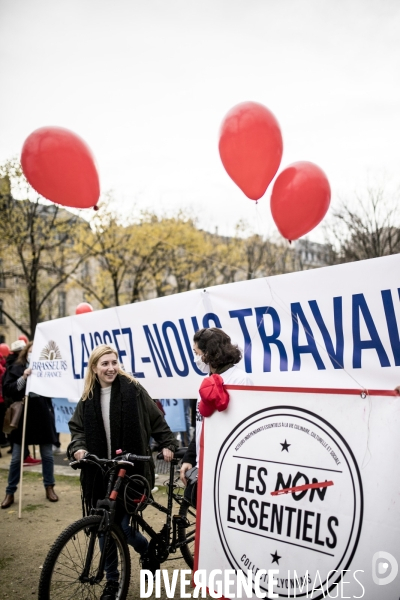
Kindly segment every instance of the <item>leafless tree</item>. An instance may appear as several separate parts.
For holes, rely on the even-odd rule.
[[[399,199],[392,198],[382,186],[378,188],[368,188],[365,194],[357,195],[354,202],[342,202],[341,206],[333,212],[333,217],[326,228],[327,237],[337,250],[332,256],[332,263],[338,263],[355,261],[394,254],[400,252],[400,210]]]

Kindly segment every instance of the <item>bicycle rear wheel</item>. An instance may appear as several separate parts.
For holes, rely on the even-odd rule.
[[[106,584],[106,577],[99,583],[93,583],[97,572],[103,544],[101,537],[97,534],[102,516],[88,516],[70,525],[57,539],[51,548],[44,562],[39,584],[39,591],[38,600],[99,600]],[[124,536],[119,527],[113,525],[107,550],[106,565],[106,571],[119,581],[118,600],[125,600],[130,582],[130,571],[131,567],[129,550]],[[92,538],[94,542],[94,546],[88,576],[89,581],[81,582],[81,576],[84,570],[88,553],[89,543]]]
[[[183,500],[180,507],[179,515],[185,519],[187,519],[187,525],[180,525],[178,528],[178,541],[183,544],[180,548],[183,557],[187,565],[192,569],[194,565],[195,536],[196,522],[196,510],[190,503],[185,500]]]

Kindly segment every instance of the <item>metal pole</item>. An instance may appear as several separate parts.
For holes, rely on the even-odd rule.
[[[24,410],[23,425],[21,445],[20,466],[20,484],[19,501],[19,505],[18,518],[21,519],[22,501],[23,477],[23,470],[24,454],[26,431],[26,424],[28,407],[28,403],[29,393],[24,398]]]

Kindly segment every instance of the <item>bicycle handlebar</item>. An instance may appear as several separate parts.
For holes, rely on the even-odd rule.
[[[137,461],[146,462],[150,461],[152,457],[150,456],[144,456],[127,453],[127,454],[121,456],[120,458],[123,457],[123,459],[129,461],[127,462],[132,462]]]
[[[112,463],[115,467],[116,466],[121,463],[129,463],[133,465],[135,461],[143,462],[147,462],[151,460],[151,456],[144,456],[128,453],[119,455],[112,459],[101,459],[95,455],[88,452],[82,459],[73,461],[69,463],[73,469],[77,469],[83,466],[83,464],[91,462],[101,466]]]

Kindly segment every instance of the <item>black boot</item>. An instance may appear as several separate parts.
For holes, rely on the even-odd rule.
[[[100,598],[100,600],[114,600],[116,599],[119,588],[119,582],[117,581],[107,581],[106,585]]]

